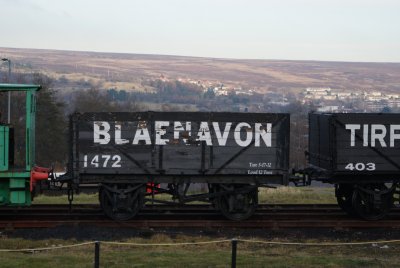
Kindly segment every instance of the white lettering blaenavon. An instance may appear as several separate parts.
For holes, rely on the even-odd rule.
[[[396,140],[400,143],[400,125],[398,124],[387,125],[377,124],[346,124],[345,127],[346,130],[350,130],[350,146],[352,147],[356,146],[356,134],[361,138],[362,136],[362,143],[364,147],[370,146],[375,147],[379,145],[381,147],[395,147]],[[384,138],[388,138],[389,143],[388,145]],[[389,135],[389,137],[386,136]]]
[[[256,123],[238,122],[233,131],[233,138],[237,145],[243,147],[250,146],[254,139],[254,146],[259,147],[265,145],[267,148],[272,146],[272,123]],[[216,145],[225,147],[232,128],[232,122],[226,122],[222,131],[219,122],[200,122],[199,128],[194,137],[197,142],[204,141],[207,146],[211,146]],[[155,121],[155,139],[154,143],[157,145],[166,145],[171,141],[165,136],[168,128],[172,128],[174,140],[178,140],[182,137],[183,142],[187,143],[192,133],[192,123],[176,121],[172,122],[168,121]],[[93,121],[93,142],[99,144],[109,144],[112,139],[112,134],[116,145],[128,144],[130,141],[122,136],[122,125],[116,121],[112,123],[105,121]],[[131,144],[136,145],[141,142],[151,146],[152,143],[146,121],[139,121]],[[216,136],[217,144],[213,144],[212,134]],[[111,131],[111,125],[114,125],[114,131]]]

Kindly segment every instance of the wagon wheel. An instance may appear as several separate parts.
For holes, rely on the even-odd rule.
[[[337,184],[335,188],[335,193],[339,207],[343,210],[349,215],[354,215],[354,211],[352,205],[353,187],[355,187],[351,184]]]
[[[106,215],[111,218],[115,220],[120,221],[128,220],[134,217],[139,211],[142,207],[144,203],[144,187],[140,187],[133,185],[120,185],[116,184],[111,186],[104,186],[100,188],[99,196],[100,202],[101,207]]]
[[[217,198],[216,202],[222,214],[227,218],[231,220],[237,221],[244,220],[250,217],[254,214],[258,201],[257,190],[251,190],[253,191],[242,193],[234,193],[223,195]],[[221,187],[220,191],[228,190],[229,191],[241,189],[231,185],[229,186],[225,186]]]
[[[369,184],[364,187],[364,189],[358,188],[360,187],[354,189],[352,199],[352,206],[357,215],[362,218],[366,220],[377,220],[381,219],[387,215],[390,209],[393,205],[393,195],[392,191],[387,192],[388,188],[383,184]]]

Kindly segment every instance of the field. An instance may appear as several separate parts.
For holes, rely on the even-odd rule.
[[[263,245],[243,242],[239,242],[237,254],[237,267],[396,267],[398,263],[398,255],[399,245],[391,244],[352,246],[335,246],[331,247],[311,246],[293,246]],[[229,242],[215,244],[175,246],[126,246],[101,244],[100,267],[230,267],[231,255],[231,247]],[[1,267],[93,267],[94,246],[92,244],[75,248],[48,250],[43,252],[27,253],[0,253]],[[198,242],[216,240],[215,238],[204,236],[195,238],[187,235],[176,235],[156,234],[148,238],[133,238],[124,240],[124,242],[148,244]],[[37,241],[3,237],[0,244],[0,248],[16,248],[47,247],[65,245],[81,242],[74,240],[61,240],[53,239]],[[301,242],[327,242],[325,238],[304,240]],[[293,241],[293,238],[280,239],[278,241]],[[335,242],[341,242],[336,239],[331,239]],[[276,242],[277,238],[271,240]],[[255,240],[259,238],[249,238]],[[225,239],[224,237],[217,240]]]
[[[328,87],[351,90],[356,89],[398,92],[400,79],[400,63],[375,63],[304,61],[272,60],[253,60],[225,59],[173,56],[90,52],[29,49],[0,48],[0,54],[12,58],[15,65],[13,72],[42,72],[56,79],[64,77],[72,81],[90,81],[94,84],[102,84],[103,88],[114,88],[137,91],[146,90],[142,82],[151,79],[165,78],[173,80],[178,79],[183,79],[215,84],[223,84],[229,87],[241,87],[249,89],[255,89],[261,93],[283,89],[287,91],[297,92],[307,87]]]

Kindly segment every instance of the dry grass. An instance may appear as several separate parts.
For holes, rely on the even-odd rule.
[[[286,267],[396,267],[398,262],[398,255],[399,245],[391,244],[386,247],[366,245],[362,246],[338,246],[332,247],[310,246],[291,246],[269,245],[239,242],[237,256],[237,263],[239,267]],[[100,262],[102,267],[229,267],[231,258],[231,247],[230,242],[210,244],[171,246],[134,246],[101,244]],[[1,267],[93,267],[94,245],[86,245],[74,248],[58,249],[32,253],[0,253]],[[149,238],[129,238],[123,241],[132,243],[155,244],[198,242],[216,240],[211,237],[195,237],[180,235],[174,237],[164,234],[156,234]],[[11,248],[15,249],[46,246],[47,247],[78,243],[74,240],[41,240],[35,241],[2,237],[0,241],[0,248]],[[326,242],[326,240],[320,241],[314,239],[312,242]],[[289,238],[282,241],[289,242]],[[253,240],[260,240],[258,237]],[[308,239],[303,242],[310,242]]]
[[[267,188],[259,188],[259,203],[278,204],[333,204],[337,202],[334,193],[334,187],[292,187],[282,186],[275,189]]]
[[[53,196],[43,195],[39,195],[34,198],[32,204],[69,204],[67,195]],[[78,195],[74,195],[73,205],[74,204],[95,204],[99,203],[99,201],[98,194],[87,194],[83,193]]]
[[[66,75],[75,73],[81,73],[95,82],[99,77],[106,78],[109,70],[120,82],[131,82],[132,78],[145,79],[150,78],[155,79],[163,75],[171,79],[186,78],[210,81],[248,88],[258,88],[261,92],[265,92],[271,87],[275,89],[283,88],[287,90],[292,89],[303,89],[307,87],[330,86],[336,88],[356,89],[355,88],[373,89],[378,88],[383,91],[397,92],[400,79],[400,63],[350,63],[306,61],[260,60],[243,60],[153,55],[98,53],[89,53],[85,52],[0,48],[0,53],[13,55],[17,62],[24,63],[28,62],[37,71],[46,72],[52,75]],[[80,79],[78,75],[74,74],[70,79],[74,77]],[[25,71],[21,66],[18,71]],[[130,89],[131,85],[126,86]]]

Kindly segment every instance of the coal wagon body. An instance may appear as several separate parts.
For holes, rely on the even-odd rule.
[[[116,219],[124,219],[133,217],[146,200],[145,195],[146,184],[157,185],[161,183],[168,186],[163,188],[157,187],[152,193],[165,193],[170,194],[181,203],[198,200],[207,200],[216,205],[224,215],[231,219],[239,220],[249,217],[254,211],[257,201],[257,188],[265,184],[288,184],[289,148],[289,114],[232,113],[182,112],[139,112],[137,113],[95,113],[73,114],[70,119],[70,153],[67,177],[76,185],[91,183],[100,183],[100,202],[107,215]],[[208,183],[208,193],[193,195],[187,194],[190,183]]]
[[[344,113],[340,114],[328,113],[309,113],[309,149],[308,153],[311,175],[314,179],[336,184],[336,194],[339,205],[351,214],[355,213],[366,219],[377,219],[385,216],[397,197],[397,187],[400,180],[400,114],[354,113]]]

